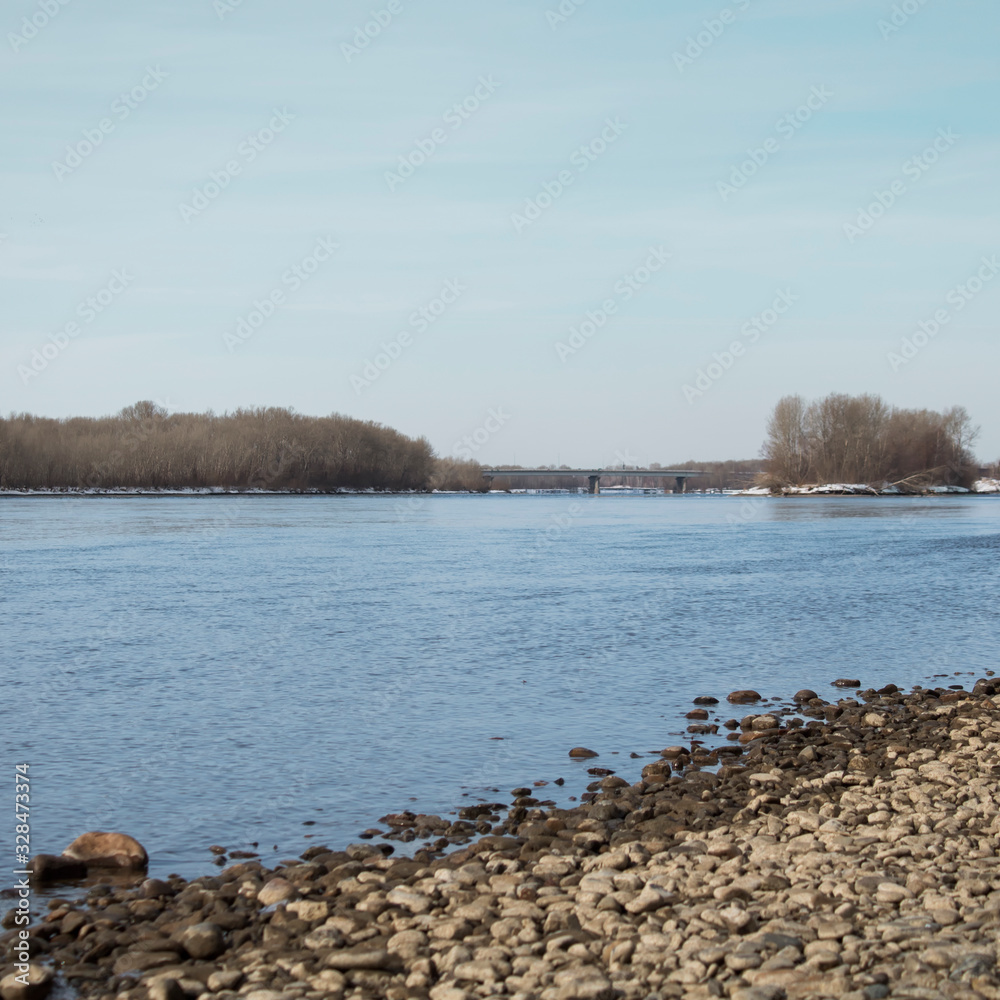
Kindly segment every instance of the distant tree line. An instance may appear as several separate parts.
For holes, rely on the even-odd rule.
[[[977,476],[977,465],[970,449],[978,433],[964,407],[956,406],[942,412],[891,407],[877,395],[832,394],[811,403],[796,395],[784,397],[776,404],[767,425],[767,435],[762,451],[766,465],[765,484],[775,486],[832,483],[862,483],[880,486],[887,483],[914,490],[933,485],[959,485],[968,487]]]
[[[226,414],[171,413],[145,400],[108,417],[55,419],[19,414],[0,419],[0,489],[210,488],[296,490],[374,489],[381,490],[451,490],[486,491],[480,463],[436,456],[425,438],[411,438],[381,424],[340,416],[308,417],[283,408],[240,409]],[[688,490],[744,488],[756,480],[771,486],[845,482],[881,485],[887,482],[914,489],[937,484],[970,485],[979,472],[970,449],[978,432],[962,406],[942,412],[892,408],[877,396],[834,394],[810,403],[795,395],[780,399],[768,421],[762,460],[688,461],[664,468],[703,471],[707,475],[688,480]],[[586,483],[560,477],[513,477],[495,481],[495,488],[569,488]],[[636,469],[625,469],[602,476],[602,484],[673,488],[673,481],[644,477]]]
[[[691,460],[682,463],[665,465],[653,462],[647,467],[651,470],[669,469],[678,471],[693,470],[703,471],[706,475],[688,479],[687,490],[704,490],[741,489],[752,485],[762,469],[762,462],[757,459],[702,462]],[[642,476],[637,467],[620,468],[608,466],[594,466],[605,471],[601,478],[602,488],[623,485],[633,487],[654,488],[672,491],[675,485],[671,479]],[[550,477],[544,476],[518,477],[515,473],[508,477],[497,477],[493,484],[495,489],[572,489],[586,485],[586,478],[582,477],[577,480],[554,476]],[[564,465],[550,467],[554,470],[571,468]],[[504,469],[516,469],[520,467],[507,465]]]
[[[282,408],[239,409],[222,415],[169,412],[146,400],[103,418],[52,419],[21,414],[0,420],[0,488],[114,489],[119,487],[326,490],[345,488],[389,490],[484,489],[478,463],[437,459],[425,438],[412,439],[386,426],[337,415],[310,418]]]

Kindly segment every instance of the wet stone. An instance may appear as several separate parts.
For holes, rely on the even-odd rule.
[[[751,689],[744,689],[731,692],[727,697],[727,701],[733,704],[742,704],[753,703],[761,700],[761,696],[758,692]]]

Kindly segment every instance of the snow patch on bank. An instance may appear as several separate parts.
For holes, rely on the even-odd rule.
[[[832,483],[795,487],[789,486],[773,493],[768,487],[754,487],[733,493],[737,496],[753,496],[856,495],[890,496],[986,493],[1000,493],[1000,480],[989,480],[983,479],[973,484],[972,490],[963,487],[950,485],[928,487],[921,490],[905,490],[888,484],[878,488],[868,484],[848,483]]]

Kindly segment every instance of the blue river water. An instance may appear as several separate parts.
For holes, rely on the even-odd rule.
[[[1000,629],[1000,501],[996,498],[766,498],[575,495],[361,497],[0,498],[0,610],[4,688],[0,717],[7,763],[30,762],[32,851],[57,853],[85,829],[118,829],[134,835],[150,850],[152,874],[210,872],[209,845],[259,846],[265,861],[294,856],[313,843],[344,846],[385,813],[403,808],[443,813],[531,782],[565,777],[560,802],[584,790],[588,763],[568,760],[568,748],[582,744],[600,752],[600,763],[635,781],[644,761],[628,757],[680,742],[693,697],[750,687],[782,700],[804,686],[838,697],[829,682],[847,675],[867,686],[966,683],[995,667]],[[721,703],[718,717],[744,714]]]

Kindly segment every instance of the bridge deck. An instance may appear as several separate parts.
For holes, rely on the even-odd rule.
[[[653,478],[687,478],[705,475],[705,472],[690,470],[674,470],[616,469],[577,469],[573,470],[559,469],[488,469],[483,471],[483,476],[491,478],[523,476],[589,477],[594,476],[637,476]]]
[[[692,470],[670,470],[624,469],[490,469],[483,471],[483,477],[491,482],[496,478],[537,477],[587,478],[589,493],[600,494],[600,477],[674,478],[678,493],[686,491],[686,479],[705,475],[704,472]]]

